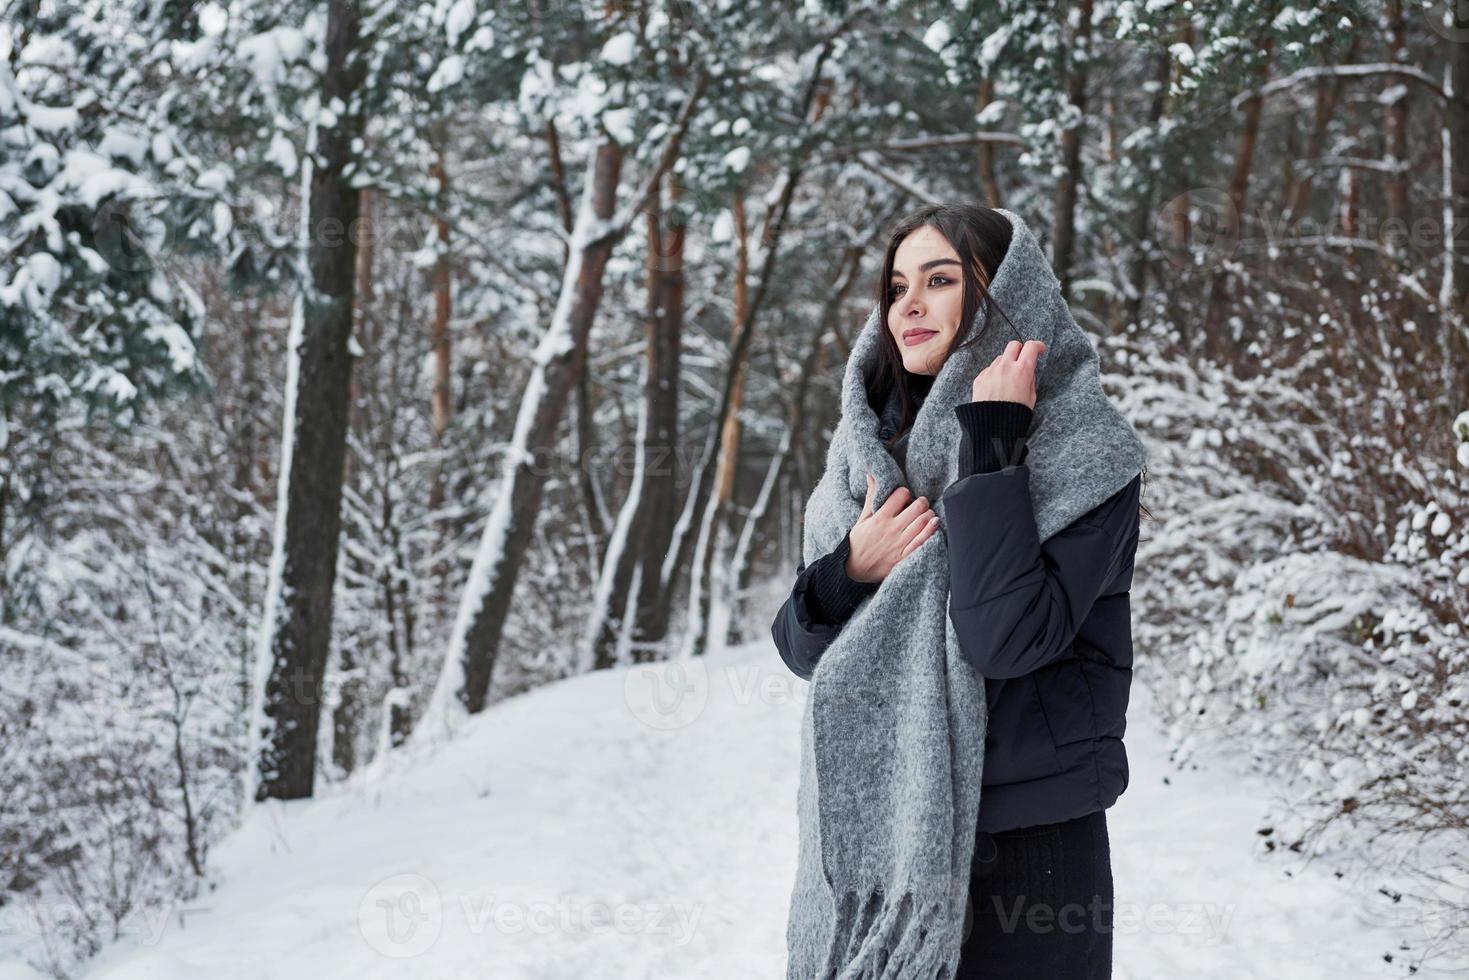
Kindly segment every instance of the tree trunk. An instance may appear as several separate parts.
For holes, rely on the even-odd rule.
[[[1407,169],[1411,154],[1408,145],[1408,115],[1405,85],[1390,75],[1386,80],[1388,87],[1402,90],[1387,104],[1384,122],[1385,154],[1387,161],[1401,168],[1388,176],[1385,189],[1388,220],[1397,228],[1397,222],[1402,222],[1406,239],[1411,216],[1409,210]],[[1406,26],[1402,0],[1386,0],[1386,15],[1389,40],[1388,60],[1394,63],[1406,63]],[[1392,239],[1391,233],[1386,237],[1391,247]]]
[[[1080,185],[1084,177],[1081,150],[1085,130],[1086,92],[1089,70],[1090,28],[1093,0],[1080,0],[1078,23],[1068,59],[1067,99],[1081,115],[1076,124],[1065,129],[1061,137],[1061,154],[1064,173],[1056,189],[1053,240],[1053,265],[1061,285],[1062,296],[1069,299],[1075,250],[1077,204]]]
[[[792,392],[787,411],[787,427],[779,447],[770,464],[759,494],[746,519],[730,563],[731,605],[732,612],[726,637],[728,643],[743,643],[746,635],[740,630],[746,619],[744,606],[737,597],[748,587],[751,552],[759,524],[767,511],[771,496],[783,481],[793,448],[803,440],[806,420],[806,397],[810,379],[816,375],[817,365],[828,340],[840,332],[840,315],[860,271],[863,248],[854,246],[845,253],[836,272],[840,285],[823,306],[822,313],[795,374],[782,378],[782,388]]]
[[[357,338],[358,346],[366,351],[373,348],[364,342],[367,322],[372,300],[374,255],[369,233],[366,237],[359,232],[370,228],[372,203],[371,188],[360,188],[358,195],[359,216],[357,230],[353,232],[356,237],[355,277],[353,307],[353,335]],[[353,433],[360,429],[359,418],[363,396],[362,384],[358,372],[354,371],[349,383],[348,432]],[[353,482],[354,456],[348,451],[344,462],[343,484],[350,487]]]
[[[747,356],[755,320],[773,276],[773,268],[797,187],[804,169],[802,161],[796,161],[782,177],[779,191],[763,222],[760,243],[763,253],[759,283],[750,304],[748,322],[736,322],[733,331],[730,354],[731,369],[727,371],[720,404],[714,418],[711,432],[679,520],[676,525],[668,556],[662,565],[660,578],[663,589],[667,591],[686,565],[695,542],[689,531],[694,515],[703,516],[714,482],[715,462],[719,456],[718,446],[733,399],[736,374],[734,366],[742,364]],[[819,120],[827,104],[826,100],[817,98],[825,61],[831,52],[830,39],[817,56],[804,96],[800,117]]]
[[[662,567],[670,547],[678,515],[679,394],[681,381],[681,344],[685,315],[685,255],[686,224],[676,206],[684,195],[678,174],[669,174],[669,210],[665,216],[667,235],[660,233],[660,268],[656,316],[649,323],[656,336],[649,345],[649,390],[645,395],[651,410],[651,451],[663,457],[650,456],[643,496],[645,513],[640,537],[641,569],[633,643],[634,662],[657,660],[667,637],[671,597],[662,580]]]
[[[451,417],[451,388],[452,370],[451,339],[449,327],[452,310],[449,252],[449,224],[444,212],[448,197],[448,178],[444,164],[443,149],[439,145],[431,172],[438,182],[439,212],[434,219],[438,247],[434,265],[433,286],[435,305],[431,331],[431,342],[434,355],[434,384],[432,394],[432,424],[433,446],[441,445]]]
[[[1412,218],[1409,201],[1409,169],[1411,153],[1408,143],[1408,98],[1406,85],[1389,75],[1385,80],[1388,88],[1383,124],[1385,160],[1397,169],[1387,175],[1384,192],[1387,216],[1379,237],[1384,245],[1381,264],[1387,285],[1384,306],[1394,324],[1400,324],[1410,317],[1408,299],[1399,283],[1399,276],[1408,269],[1412,259],[1409,248]],[[1406,26],[1402,0],[1387,0],[1385,11],[1388,34],[1388,60],[1396,64],[1408,62]]]
[[[1250,227],[1247,217],[1248,189],[1257,147],[1264,100],[1257,95],[1244,103],[1244,123],[1236,156],[1234,172],[1228,188],[1228,197],[1240,223],[1241,232],[1246,233]],[[1230,345],[1223,335],[1223,315],[1228,277],[1222,270],[1216,270],[1211,278],[1206,301],[1204,336],[1205,352],[1212,360],[1219,361],[1225,357]],[[1267,37],[1262,44],[1263,55],[1257,73],[1262,83],[1269,74],[1274,39]]]
[[[1302,154],[1303,159],[1314,163],[1323,153],[1331,122],[1335,113],[1345,81],[1343,77],[1338,76],[1318,82],[1313,126]],[[1314,166],[1307,168],[1304,174],[1292,184],[1283,209],[1287,229],[1309,208],[1316,170]],[[1353,37],[1350,48],[1344,57],[1344,63],[1353,63],[1361,43],[1361,33],[1356,33]]]
[[[623,158],[622,149],[604,133],[591,160],[576,239],[564,277],[558,306],[534,359],[536,365],[521,401],[512,450],[507,454],[496,502],[464,593],[441,685],[451,681],[452,691],[435,692],[436,700],[452,694],[469,713],[477,713],[484,708],[495,660],[518,574],[533,532],[540,497],[569,395],[584,367],[588,337],[601,299],[605,266],[618,236],[606,233],[591,238],[593,225],[612,219]]]
[[[1446,264],[1452,307],[1460,319],[1457,334],[1461,353],[1469,346],[1469,337],[1464,334],[1464,325],[1469,322],[1469,269],[1464,261],[1469,244],[1456,237],[1469,227],[1469,43],[1452,44],[1452,97],[1447,101],[1445,126],[1449,145],[1449,182],[1453,220],[1447,233]],[[1469,4],[1456,4],[1453,9],[1453,26],[1461,42],[1469,33]]]
[[[992,208],[997,208],[1005,206],[995,167],[995,145],[987,140],[977,145],[979,173],[986,205]],[[980,112],[993,101],[993,79],[985,78],[980,86],[976,109]]]
[[[634,468],[624,501],[612,530],[599,554],[599,570],[581,653],[581,661],[592,669],[602,669],[616,665],[626,622],[626,613],[640,555],[638,541],[643,513],[642,496],[646,483],[646,468],[652,427],[651,380],[653,376],[653,350],[660,275],[659,263],[656,258],[659,248],[658,228],[661,206],[661,199],[655,194],[646,210],[648,245],[645,261],[647,284],[646,350],[642,383],[643,389],[634,444]],[[590,475],[583,455],[581,473]]]
[[[712,604],[718,592],[721,578],[716,572],[716,561],[722,556],[724,515],[733,497],[739,454],[741,433],[739,414],[742,409],[748,366],[749,343],[743,343],[746,356],[730,365],[733,381],[728,411],[723,418],[714,492],[703,520],[698,546],[698,570],[691,586],[690,625],[687,647],[691,656],[701,656],[707,651]],[[733,207],[736,241],[736,263],[734,281],[734,309],[737,324],[749,324],[749,268],[748,227],[743,196],[737,194]]]
[[[363,715],[363,684],[355,653],[351,648],[339,648],[335,670],[338,684],[338,698],[332,712],[331,757],[337,772],[349,775],[356,767],[356,734]],[[373,293],[373,250],[370,231],[372,207],[371,188],[360,188],[359,193],[359,228],[364,233],[356,235],[357,243],[354,294],[354,333],[363,350],[378,350],[375,342],[367,337],[367,324]],[[361,426],[360,418],[364,396],[361,371],[354,371],[351,377],[348,416],[348,433],[357,432]],[[352,486],[354,456],[348,451],[344,463],[343,486]],[[384,610],[392,627],[392,602]]]
[[[703,453],[668,547],[668,552],[660,564],[658,580],[660,590],[666,595],[687,563],[694,542],[689,530],[695,516],[703,516],[714,482],[714,462],[719,456],[719,444],[733,399],[736,374],[732,366],[742,364],[747,356],[756,318],[772,279],[773,269],[796,189],[804,169],[804,163],[797,159],[781,177],[781,183],[762,225],[760,243],[763,253],[760,277],[745,321],[734,324],[730,354],[731,370],[727,372],[721,397]],[[819,120],[825,109],[828,100],[821,92],[825,63],[832,53],[833,43],[848,25],[844,22],[842,29],[828,36],[816,55],[804,92],[799,114],[804,119]],[[659,628],[654,635],[667,632]]]
[[[635,477],[618,524],[627,523],[627,532],[612,535],[617,554],[604,557],[602,576],[612,576],[610,587],[600,586],[590,618],[593,668],[600,669],[618,663],[618,649],[626,644],[634,662],[652,661],[667,632],[668,614],[659,573],[673,533],[676,509],[679,361],[683,314],[683,246],[685,230],[677,211],[681,188],[676,174],[667,174],[670,207],[665,211],[656,196],[648,210],[648,298],[642,408],[638,434],[639,444]]]
[[[309,198],[303,202],[307,281],[301,284],[292,333],[300,348],[287,354],[293,359],[285,426],[276,547],[261,634],[261,658],[257,670],[259,709],[251,720],[255,799],[293,799],[312,795],[322,681],[330,643],[352,360],[349,348],[352,328],[356,247],[350,234],[330,243],[307,231],[329,225],[351,229],[359,213],[359,192],[343,174],[364,127],[361,116],[351,111],[340,113],[334,126],[316,131],[315,163],[308,164]],[[322,100],[351,106],[366,69],[358,45],[359,8],[348,0],[330,0],[326,33]]]
[[[449,225],[445,213],[448,202],[448,180],[442,147],[443,135],[439,134],[436,140],[435,155],[429,174],[437,181],[436,210],[433,220],[437,243],[437,248],[432,277],[434,310],[430,326],[430,344],[434,358],[434,384],[431,392],[432,446],[441,448],[452,413],[451,401],[453,368],[449,325],[452,312],[452,303],[449,252]],[[437,511],[442,506],[446,491],[443,463],[434,467],[428,502],[429,511]]]
[[[659,181],[673,163],[694,112],[708,84],[708,75],[698,76],[646,180],[620,217],[614,214],[624,152],[603,128],[588,162],[583,194],[557,304],[546,332],[532,358],[534,367],[523,395],[510,448],[505,457],[495,503],[477,549],[449,641],[449,649],[424,720],[432,725],[447,726],[455,714],[480,712],[486,704],[490,682],[516,584],[532,534],[566,406],[585,364],[587,340],[602,297],[604,271],[612,250],[625,235],[633,214],[645,207]]]
[[[1153,230],[1150,226],[1154,218],[1154,203],[1157,193],[1158,175],[1149,163],[1142,198],[1133,214],[1132,235],[1135,251],[1132,259],[1131,276],[1131,289],[1124,315],[1127,322],[1135,324],[1140,320],[1147,292],[1151,245],[1154,238]],[[1156,134],[1168,103],[1168,91],[1173,58],[1166,50],[1157,55],[1154,75],[1157,86],[1150,104],[1148,118],[1152,131]]]

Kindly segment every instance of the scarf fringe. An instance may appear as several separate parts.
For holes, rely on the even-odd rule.
[[[824,972],[824,980],[951,980],[958,965],[959,942],[952,942],[949,903],[941,900],[918,900],[912,891],[890,899],[880,888],[864,894],[848,890],[838,902],[836,930],[831,951],[844,947],[833,965]]]

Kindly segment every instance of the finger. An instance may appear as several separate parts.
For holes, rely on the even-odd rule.
[[[934,523],[933,519],[934,515],[930,516],[914,523],[908,531],[905,531],[904,540],[900,555],[900,560],[918,547],[926,537],[930,526]]]
[[[924,519],[925,515],[931,511],[927,497],[920,496],[911,502],[896,518],[897,523],[906,530],[919,520]]]
[[[1001,357],[1006,360],[1013,361],[1017,359],[1025,346],[1019,340],[1011,340],[1007,345]]]
[[[878,509],[877,513],[888,519],[895,517],[907,504],[912,495],[908,488],[900,486],[892,492]]]
[[[867,481],[868,487],[863,509],[862,513],[859,520],[866,519],[872,515],[872,505],[876,490],[876,484],[875,477],[869,472],[867,475]]]
[[[903,550],[901,557],[905,557],[913,551],[936,532],[939,524],[938,515],[932,515],[924,527]]]
[[[1043,341],[1027,341],[1019,355],[1018,360],[1020,364],[1029,367],[1033,372],[1039,357],[1047,349]]]

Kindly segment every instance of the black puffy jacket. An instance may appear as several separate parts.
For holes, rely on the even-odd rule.
[[[1020,463],[1001,468],[996,458],[974,457],[975,447],[1003,446],[1006,426],[1024,434],[1030,409],[1017,404],[995,416],[992,402],[958,406],[964,436],[959,479],[944,491],[950,575],[950,614],[964,659],[984,678],[989,714],[978,830],[991,832],[1063,821],[1111,806],[1126,788],[1129,772],[1123,741],[1133,659],[1129,594],[1139,531],[1140,476],[1042,544],[1037,541],[1022,434]],[[811,566],[798,565],[795,585],[771,626],[782,661],[798,676],[809,680],[819,659],[857,603],[847,603],[832,617],[812,589],[813,573],[832,579],[834,565],[845,562],[846,543]],[[1010,450],[997,455],[1017,459]]]

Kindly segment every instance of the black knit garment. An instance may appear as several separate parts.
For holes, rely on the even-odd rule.
[[[864,598],[877,590],[880,583],[855,581],[847,575],[845,567],[850,551],[850,531],[835,550],[824,556],[811,565],[809,583],[806,595],[808,609],[814,622],[824,625],[833,625],[845,622]]]
[[[1028,454],[1026,440],[1033,418],[1033,409],[1022,403],[1005,400],[984,400],[957,404],[954,409],[961,427],[961,437],[958,461],[958,479],[977,473],[993,472],[1024,462]]]

